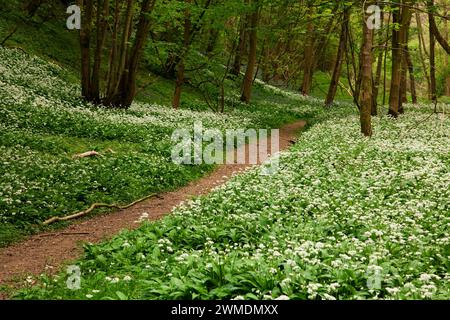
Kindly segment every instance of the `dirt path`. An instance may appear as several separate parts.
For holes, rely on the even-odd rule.
[[[126,210],[120,210],[108,214],[95,216],[90,219],[75,222],[70,226],[64,229],[44,234],[37,234],[24,241],[0,250],[0,285],[13,284],[28,275],[37,275],[45,272],[49,273],[56,272],[65,261],[77,258],[82,252],[81,243],[86,242],[96,243],[112,237],[124,229],[133,229],[140,225],[135,222],[145,211],[149,215],[148,219],[153,220],[158,219],[171,212],[171,210],[182,202],[194,196],[206,194],[213,188],[224,183],[234,174],[247,169],[250,165],[221,165],[211,174],[191,183],[185,187],[172,192],[163,193],[154,198],[148,200]],[[306,125],[304,120],[280,128],[280,150],[288,148],[296,138],[297,133]],[[247,155],[250,148],[246,147]]]

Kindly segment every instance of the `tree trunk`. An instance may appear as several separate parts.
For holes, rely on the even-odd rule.
[[[90,58],[90,38],[93,8],[93,0],[79,0],[78,4],[85,5],[83,29],[80,33],[80,42],[82,54],[82,83],[83,97],[88,101],[95,103],[102,103],[107,106],[125,108],[130,107],[136,93],[136,77],[138,65],[150,28],[149,15],[154,7],[156,0],[142,0],[139,18],[133,43],[130,40],[134,30],[133,21],[135,8],[133,0],[122,1],[115,0],[113,23],[111,27],[111,47],[107,69],[107,73],[104,78],[103,91],[101,84],[101,71],[104,45],[106,37],[110,7],[110,0],[96,0],[96,15],[96,43],[94,61],[91,71]],[[123,10],[125,6],[125,14],[121,17]]]
[[[97,0],[97,41],[94,60],[94,64],[92,72],[91,89],[91,94],[92,98],[95,103],[100,103],[100,71],[102,59],[103,50],[105,39],[107,24],[107,18],[109,15],[109,0]]]
[[[91,30],[93,7],[93,0],[79,0],[78,4],[83,11],[82,24],[80,32],[81,61],[81,78],[82,96],[88,100],[92,99],[91,98],[90,89],[90,65],[91,61],[90,56]]]
[[[405,58],[408,69],[408,71],[410,78],[410,88],[412,99],[412,103],[416,105],[418,101],[417,96],[416,88],[414,71],[414,67],[410,53],[409,47],[407,45],[405,53]]]
[[[378,100],[379,88],[381,84],[381,77],[383,65],[383,60],[384,52],[380,50],[380,52],[377,59],[377,65],[374,83],[373,90],[373,99],[374,99],[371,111],[371,116],[376,116],[378,113],[377,107],[378,105]]]
[[[311,90],[313,74],[314,56],[314,30],[313,13],[313,9],[311,5],[308,8],[308,18],[309,20],[307,28],[307,44],[305,48],[304,57],[303,79],[302,83],[301,92],[302,95],[309,95]]]
[[[152,11],[155,5],[156,0],[144,0],[142,4],[140,17],[137,29],[134,43],[128,63],[128,76],[124,82],[126,85],[123,90],[124,90],[124,96],[122,104],[126,107],[130,107],[135,96],[136,92],[136,79],[138,66],[141,55],[147,41],[149,30],[150,32],[150,22],[149,15]]]
[[[387,60],[388,50],[387,48],[388,40],[386,40],[385,44],[384,55],[383,75],[383,106],[387,105],[386,104],[387,81]],[[389,39],[388,38],[390,33],[391,23],[392,14],[389,11],[388,21],[386,31],[386,39]]]
[[[339,81],[344,54],[347,49],[347,39],[348,27],[350,15],[350,8],[345,8],[343,15],[343,21],[342,21],[340,37],[338,50],[335,64],[327,96],[325,101],[325,105],[328,106],[332,105],[335,97]]]
[[[399,113],[402,114],[404,113],[403,103],[408,103],[407,96],[407,74],[409,67],[407,58],[407,54],[409,51],[408,47],[409,35],[409,30],[412,18],[412,14],[411,10],[404,8],[402,11],[402,25],[400,35],[400,45],[402,52],[401,81],[400,90],[400,94]]]
[[[119,48],[120,55],[119,56],[119,62],[117,71],[114,77],[115,83],[113,87],[114,91],[111,97],[111,104],[117,107],[121,107],[121,103],[123,98],[123,93],[120,89],[123,84],[124,73],[128,73],[126,68],[127,58],[129,54],[130,47],[129,40],[131,32],[132,27],[133,9],[134,0],[127,0],[127,6],[126,10],[125,21],[122,33],[122,36]]]
[[[447,73],[446,79],[445,90],[445,94],[446,96],[450,96],[450,78],[449,59],[449,55],[445,55],[444,62],[445,69]],[[449,33],[448,20],[445,20],[444,23],[444,36],[446,41],[448,42],[449,40]],[[448,7],[446,4],[445,9],[445,13],[447,16],[448,12]]]
[[[397,118],[402,109],[401,85],[402,73],[402,66],[404,45],[406,41],[406,28],[408,17],[410,14],[410,10],[408,6],[403,6],[395,5],[399,9],[393,13],[394,17],[393,22],[401,24],[399,31],[394,28],[392,42],[392,73],[389,108],[389,113],[392,117]],[[405,4],[404,0],[402,3]]]
[[[434,38],[436,39],[441,46],[446,52],[446,53],[450,55],[450,46],[448,43],[440,33],[438,28],[433,14],[434,0],[427,0],[427,4],[429,15],[430,34],[431,33],[432,33]]]
[[[372,136],[371,113],[373,100],[372,79],[372,54],[373,38],[374,32],[368,27],[366,22],[368,17],[366,13],[366,16],[363,22],[363,42],[361,58],[362,71],[361,76],[361,92],[362,90],[360,106],[361,105],[360,111],[360,115],[361,131],[365,136]],[[370,2],[366,5],[369,6]]]
[[[378,105],[378,99],[379,87],[381,83],[381,76],[383,65],[383,58],[385,51],[386,50],[381,50],[381,46],[385,45],[384,40],[384,36],[382,33],[380,37],[383,39],[379,41],[379,50],[380,50],[377,61],[377,65],[375,79],[373,85],[373,101],[371,111],[371,115],[375,117],[378,113],[377,107]],[[381,29],[383,29],[384,25],[384,12],[382,12],[381,15]]]
[[[250,27],[251,29],[249,33],[249,50],[247,67],[243,83],[241,101],[246,103],[250,103],[253,82],[254,76],[255,67],[257,58],[257,31],[259,16],[259,9],[255,8],[253,13],[251,14],[250,21]]]
[[[108,68],[106,79],[106,84],[105,93],[106,97],[109,97],[113,95],[114,91],[113,87],[115,86],[114,78],[117,72],[117,63],[116,63],[118,52],[118,34],[120,18],[120,9],[121,7],[119,1],[121,0],[115,0],[115,4],[114,21],[112,34],[111,41],[111,49],[109,57]],[[108,101],[104,101],[105,104]]]
[[[184,84],[185,64],[184,57],[187,53],[190,41],[192,25],[191,21],[190,12],[188,8],[185,11],[184,33],[183,40],[183,52],[180,57],[180,60],[178,64],[177,76],[175,86],[175,90],[173,98],[172,107],[175,109],[179,109],[181,100],[181,93],[183,82]],[[186,3],[189,4],[193,1],[191,0],[185,0]]]
[[[437,95],[436,74],[435,53],[435,46],[436,42],[433,30],[430,27],[429,31],[430,45],[430,87],[431,99],[435,104],[437,101]],[[431,26],[431,21],[433,18],[433,13],[429,12],[428,15]],[[429,1],[429,3],[434,4],[434,1]]]
[[[242,58],[245,53],[246,33],[246,16],[244,15],[240,18],[239,35],[238,40],[238,44],[235,52],[235,56],[233,66],[233,70],[232,68],[231,74],[237,76],[240,74],[241,70]]]
[[[416,13],[416,20],[418,29],[419,45],[419,55],[423,70],[424,76],[427,82],[427,90],[429,99],[431,99],[431,81],[430,76],[427,70],[427,66],[425,56],[426,54],[427,56],[425,42],[423,34],[422,24],[421,21],[421,17],[419,13]]]

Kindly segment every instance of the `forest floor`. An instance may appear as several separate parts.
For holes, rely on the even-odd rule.
[[[65,228],[46,233],[37,234],[22,242],[0,249],[0,285],[20,285],[28,275],[36,276],[43,273],[53,274],[59,271],[65,262],[79,257],[83,253],[82,243],[97,243],[108,239],[125,229],[134,229],[140,225],[139,220],[145,212],[145,219],[150,221],[158,219],[169,213],[177,206],[191,198],[206,194],[214,188],[226,182],[230,178],[251,166],[249,165],[229,165],[225,164],[220,166],[210,174],[184,187],[172,192],[162,193],[150,199],[125,210],[118,210],[112,213],[94,216],[90,219],[84,219]],[[294,143],[298,134],[306,125],[305,121],[301,120],[285,126],[280,129],[280,150],[284,150]],[[247,159],[250,148],[248,144],[239,148],[245,148]],[[270,146],[270,136],[267,142]],[[7,298],[5,294],[0,299]]]

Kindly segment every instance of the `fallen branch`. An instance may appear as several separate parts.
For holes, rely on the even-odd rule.
[[[353,98],[354,97],[350,89],[348,88],[339,80],[338,84],[341,88],[342,89],[346,91],[349,96]]]
[[[75,159],[79,159],[89,157],[96,156],[100,156],[102,155],[95,151],[90,151],[83,153],[74,155],[72,158]]]
[[[38,236],[41,237],[55,237],[63,235],[69,235],[67,236],[76,235],[87,235],[91,233],[87,232],[62,232],[60,233],[56,233],[42,234]]]
[[[2,46],[3,47],[8,40],[17,32],[18,28],[18,26],[16,26],[2,41],[0,44],[0,46]]]
[[[56,216],[49,219],[43,222],[43,225],[48,225],[56,222],[72,220],[86,215],[98,208],[112,208],[122,210],[127,209],[137,204],[155,196],[157,196],[156,194],[152,194],[137,200],[125,206],[121,206],[117,204],[93,203],[95,204],[91,205],[88,209],[75,213],[68,216],[60,217]]]

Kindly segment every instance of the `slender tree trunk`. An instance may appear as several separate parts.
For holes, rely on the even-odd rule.
[[[330,40],[332,34],[336,26],[335,23],[335,17],[331,17],[328,22],[325,26],[324,30],[321,32],[321,36],[317,39],[316,38],[314,42],[313,59],[313,65],[312,67],[313,73],[315,69],[316,70],[318,64],[321,60],[322,59]],[[338,5],[336,5],[336,10],[338,9]],[[311,81],[312,83],[312,78]]]
[[[430,81],[431,87],[430,85],[431,93],[431,99],[435,104],[437,101],[437,94],[436,73],[435,52],[436,41],[433,31],[431,27],[429,31],[430,45]],[[433,19],[433,15],[431,12],[428,14],[430,23],[431,25],[431,20]],[[434,5],[434,1],[429,1],[430,4],[430,2]]]
[[[185,56],[187,53],[189,46],[192,28],[191,18],[189,9],[186,9],[185,12],[184,33],[183,40],[183,52],[181,56],[180,60],[178,64],[177,76],[175,84],[175,90],[172,105],[174,109],[179,109],[181,100],[181,96],[182,86],[184,82],[185,66]],[[186,3],[189,4],[193,1],[191,0],[185,0]]]
[[[309,5],[308,12],[308,18],[309,20],[307,28],[307,43],[305,48],[304,57],[303,79],[302,83],[301,92],[302,95],[309,95],[311,90],[313,74],[314,56],[314,29],[313,14],[313,10],[312,5]]]
[[[379,42],[379,50],[380,50],[377,61],[377,65],[375,78],[373,88],[373,101],[372,105],[371,114],[372,116],[376,116],[378,113],[377,107],[378,105],[378,98],[379,88],[381,81],[381,76],[383,64],[383,57],[385,50],[381,50],[381,47],[385,44],[383,39],[384,35],[382,34],[380,35],[381,39]],[[381,17],[381,29],[383,29],[384,25],[384,12],[382,12]]]
[[[363,70],[362,57],[363,53],[360,49],[359,60],[359,65],[357,69],[356,66],[356,60],[354,56],[353,55],[353,60],[354,68],[356,76],[355,87],[354,101],[355,101],[359,109],[361,108],[360,103],[361,94],[362,86],[362,74]],[[363,48],[365,39],[362,36],[361,50]],[[353,43],[353,36],[351,42],[351,47],[354,48]]]
[[[409,30],[411,22],[412,16],[412,12],[408,9],[404,8],[402,11],[402,25],[400,35],[400,45],[402,52],[401,79],[400,90],[400,94],[399,113],[402,114],[404,113],[403,103],[408,103],[407,96],[407,74],[409,67],[407,57],[409,51],[408,47],[409,35]]]
[[[115,82],[114,87],[114,92],[111,98],[112,100],[112,104],[117,107],[121,106],[121,103],[123,99],[123,92],[120,91],[121,87],[123,78],[128,71],[126,68],[127,58],[129,54],[130,46],[129,40],[131,32],[132,26],[133,10],[133,6],[134,0],[127,0],[127,5],[123,30],[122,37],[119,48],[120,49],[119,62],[117,72],[114,78]]]
[[[381,84],[381,77],[383,65],[383,60],[384,52],[380,50],[377,60],[377,65],[374,83],[373,90],[373,97],[374,101],[372,106],[371,115],[375,117],[378,113],[377,107],[378,105],[378,100],[379,88]]]
[[[82,8],[83,12],[82,22],[80,33],[81,60],[81,79],[82,95],[86,100],[91,100],[90,83],[90,69],[91,59],[90,55],[91,43],[91,31],[93,8],[93,0],[79,0],[78,4]]]
[[[416,13],[416,20],[418,29],[419,45],[419,55],[422,66],[422,71],[423,69],[424,76],[427,82],[427,91],[429,99],[431,99],[431,81],[430,76],[428,72],[428,68],[426,62],[425,55],[429,55],[426,52],[425,40],[424,39],[422,25],[421,21],[421,17],[419,13]]]
[[[325,101],[325,105],[328,106],[332,105],[334,100],[339,82],[344,54],[347,49],[347,39],[348,27],[350,15],[350,8],[345,8],[343,15],[343,20],[341,26],[341,30],[338,50],[335,64],[327,96]]]
[[[236,48],[235,53],[233,67],[231,73],[232,74],[236,76],[237,76],[241,73],[242,57],[243,57],[245,53],[247,32],[246,32],[248,20],[249,18],[247,14],[243,15],[241,15],[239,23],[239,31],[238,44]],[[245,0],[245,1],[246,6],[249,2],[249,0]]]
[[[140,58],[142,54],[144,48],[147,42],[148,35],[150,30],[150,23],[149,14],[152,12],[156,2],[156,0],[143,0],[141,7],[141,12],[137,29],[134,43],[128,63],[128,77],[123,81],[126,85],[124,88],[124,96],[123,105],[126,107],[130,107],[135,96],[136,92],[136,79],[138,66]]]
[[[446,96],[450,96],[450,78],[449,59],[449,55],[445,55],[444,62],[445,69],[447,73],[446,80],[445,90],[445,94]],[[444,36],[447,43],[448,43],[449,39],[449,31],[448,20],[444,20]],[[447,16],[448,12],[448,7],[449,6],[445,5],[445,13]]]
[[[368,27],[366,22],[368,17],[366,13],[366,16],[363,22],[363,42],[361,58],[362,71],[361,78],[361,92],[362,90],[360,106],[361,105],[360,111],[360,115],[361,131],[365,136],[372,136],[371,114],[373,99],[373,93],[372,86],[373,82],[372,65],[372,56],[373,38],[374,32]],[[368,7],[371,3],[370,2],[366,4]]]
[[[112,33],[111,42],[111,49],[109,57],[108,68],[106,79],[106,87],[105,91],[106,93],[106,97],[111,97],[114,93],[114,84],[115,86],[114,78],[117,72],[117,63],[116,63],[118,52],[118,34],[120,18],[120,10],[121,6],[119,2],[121,0],[115,0],[114,19],[113,29]],[[105,99],[104,103],[109,103]]]
[[[406,63],[408,68],[408,72],[410,77],[410,89],[412,98],[412,102],[413,104],[417,104],[418,100],[417,98],[416,85],[414,70],[414,66],[412,60],[410,52],[409,47],[406,47],[405,55]]]
[[[389,42],[386,42],[386,46],[384,50],[384,57],[383,76],[383,106],[387,105],[386,104],[387,81],[387,57],[388,53],[387,44]],[[387,39],[390,33],[391,23],[392,14],[389,12],[387,27],[386,34],[386,39]]]
[[[105,40],[107,24],[107,18],[109,15],[109,0],[97,0],[97,41],[95,53],[94,62],[92,73],[91,88],[91,92],[92,98],[95,103],[100,103],[100,71],[102,59],[103,49]]]
[[[242,92],[241,101],[248,103],[250,102],[253,82],[254,76],[255,67],[257,59],[257,31],[259,16],[259,9],[255,8],[253,13],[251,14],[250,23],[250,27],[251,29],[249,33],[249,47],[248,62],[242,88]]]
[[[397,118],[399,114],[399,107],[401,102],[400,95],[401,68],[402,66],[402,49],[400,40],[400,35],[402,27],[401,25],[399,30],[393,28],[392,39],[392,64],[391,87],[389,101],[389,113],[392,117]],[[393,20],[394,24],[402,24],[403,9],[399,5],[395,5],[396,10],[393,14],[394,19]]]
[[[429,15],[430,34],[431,33],[432,33],[434,38],[436,39],[441,46],[446,52],[446,53],[450,55],[450,46],[448,43],[440,33],[438,28],[433,14],[434,0],[428,0],[427,3]]]

